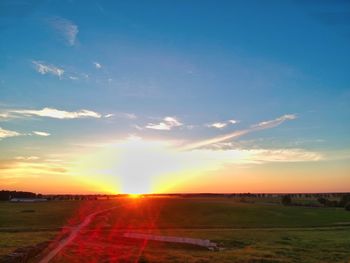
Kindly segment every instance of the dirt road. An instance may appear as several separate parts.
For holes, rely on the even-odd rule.
[[[52,250],[43,258],[38,262],[41,263],[49,263],[61,250],[72,242],[77,236],[80,231],[80,230],[89,225],[94,217],[98,215],[115,209],[119,207],[120,206],[116,207],[110,208],[95,212],[85,217],[85,219],[80,224],[75,227],[72,228],[70,233],[68,237],[60,241],[57,246]]]

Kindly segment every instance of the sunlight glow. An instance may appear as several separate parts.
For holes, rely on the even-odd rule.
[[[208,169],[208,165],[212,166],[216,162],[215,158],[210,161],[206,156],[199,155],[195,152],[184,152],[177,149],[176,145],[170,142],[160,141],[150,141],[135,137],[129,137],[128,139],[104,146],[99,151],[95,151],[83,157],[79,162],[75,172],[78,176],[82,175],[98,182],[104,181],[106,188],[110,189],[113,184],[115,186],[116,192],[130,194],[144,194],[154,192],[162,192],[170,186],[189,178],[192,174],[196,174],[203,169]]]
[[[191,181],[193,185],[193,178],[197,178],[206,173],[214,171],[222,173],[229,165],[244,166],[269,162],[284,162],[307,161],[318,160],[323,157],[312,152],[303,151],[299,149],[278,150],[248,149],[216,149],[206,148],[183,150],[177,143],[169,141],[146,140],[139,137],[131,136],[126,139],[112,143],[100,145],[89,154],[84,153],[74,169],[74,173],[80,178],[90,182],[90,183],[95,181],[99,188],[109,192],[131,194],[142,194],[172,191],[179,186]]]
[[[133,199],[137,199],[142,197],[142,195],[140,194],[128,194],[128,197]]]

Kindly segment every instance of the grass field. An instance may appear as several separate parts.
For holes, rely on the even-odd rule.
[[[143,227],[147,224],[154,223],[156,228],[251,228],[274,227],[298,227],[331,226],[345,224],[350,225],[350,213],[341,208],[319,208],[294,206],[288,207],[277,205],[270,205],[258,203],[243,203],[230,199],[157,199],[146,199],[142,200],[134,200],[129,206],[114,210],[115,215],[109,218],[118,220],[117,227],[123,228],[128,226]],[[111,225],[117,225],[113,222],[110,222]]]
[[[4,202],[0,204],[0,256],[18,247],[52,239],[58,232],[59,227],[77,224],[88,214],[97,210],[117,206],[115,210],[98,217],[83,232],[75,242],[67,248],[63,254],[54,259],[54,262],[109,262],[104,260],[112,259],[117,251],[120,258],[114,258],[115,262],[131,262],[139,256],[145,262],[350,262],[350,213],[339,208],[285,207],[272,200],[254,200],[254,202],[242,203],[237,199],[215,198],[192,198],[188,199],[174,198],[149,198],[125,199],[104,201],[59,201],[43,203],[17,204]],[[209,239],[221,245],[224,251],[209,251],[193,247],[155,242],[141,243],[120,238],[120,232],[125,230],[167,235]],[[75,257],[81,254],[85,257]]]
[[[31,203],[20,203],[0,202],[0,228],[25,228],[29,229],[46,228],[55,228],[60,227],[65,224],[68,219],[78,210],[82,203],[78,202],[67,202],[64,201],[60,202],[53,202]]]

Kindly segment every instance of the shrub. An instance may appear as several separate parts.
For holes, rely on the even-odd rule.
[[[345,210],[350,211],[350,202],[349,202],[344,206]]]
[[[343,195],[339,203],[340,206],[345,207],[345,204],[346,206],[349,202],[350,204],[350,194],[347,194]]]
[[[330,201],[332,200],[327,200],[326,204],[325,205],[325,206],[330,207],[338,207],[339,206],[339,202],[335,200]]]
[[[325,206],[326,206],[326,205],[328,201],[329,200],[323,197],[320,197],[317,199],[319,203]]]
[[[287,206],[292,204],[292,200],[290,195],[284,195],[283,197],[282,195],[282,199],[281,201],[283,205]]]

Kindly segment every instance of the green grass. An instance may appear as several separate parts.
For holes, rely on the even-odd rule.
[[[261,228],[284,227],[303,227],[328,226],[346,224],[350,225],[350,213],[341,208],[328,208],[296,207],[291,206],[287,207],[279,205],[271,205],[244,203],[237,202],[231,199],[147,199],[143,200],[134,200],[135,204],[127,209],[122,208],[114,211],[115,216],[111,216],[112,220],[115,219],[119,222],[110,221],[109,224],[115,226],[123,227],[132,225],[136,227],[143,227],[149,226],[151,222],[158,228]]]
[[[92,212],[97,209],[102,209],[107,206],[112,206],[117,202],[109,201],[93,201],[89,202],[85,201],[50,201],[52,202],[30,203],[20,203],[0,202],[0,231],[4,228],[34,229],[47,228],[58,228],[68,224],[78,223],[85,215]],[[29,210],[34,210],[31,212],[25,212]]]
[[[279,227],[306,227],[350,224],[350,213],[341,208],[287,207],[279,205],[270,205],[255,203],[241,203],[231,199],[157,199],[150,199],[124,200],[127,204],[115,210],[114,215],[110,218],[117,220],[121,227],[132,224],[136,226],[141,226],[151,220],[160,228],[246,228]],[[97,210],[115,206],[123,203],[123,199],[118,201],[92,201],[88,202],[72,201],[60,201],[40,203],[18,203],[0,202],[0,231],[4,228],[35,229],[46,228],[57,228],[70,223],[78,223],[86,214]],[[32,209],[34,212],[25,212]],[[112,226],[116,222],[110,222]]]
[[[249,258],[259,257],[265,259],[272,259],[284,261],[307,262],[337,262],[342,259],[345,262],[350,259],[350,227],[345,227],[347,228],[314,230],[313,229],[301,230],[288,229],[282,230],[264,230],[262,229],[253,231],[245,229],[233,231],[215,230],[217,231],[187,231],[173,232],[172,234],[201,238],[208,238],[222,245],[226,250],[217,254],[223,257],[231,255],[240,255]]]
[[[92,212],[97,209],[115,205],[115,202],[111,201],[94,201],[90,202],[76,201],[51,201],[53,202],[33,203],[20,203],[0,202],[0,256],[8,253],[20,247],[32,245],[52,239],[55,235],[59,233],[59,228],[80,222],[85,215]]]
[[[26,246],[32,245],[53,239],[57,233],[58,232],[52,231],[37,231],[35,232],[0,232],[0,255],[4,255],[9,253],[16,249],[16,248]]]
[[[0,202],[0,228],[53,228],[61,227],[78,208],[81,205],[80,202],[54,202],[32,203],[20,203]],[[35,212],[23,212],[26,210],[32,210]]]
[[[83,202],[77,201],[60,201],[41,203],[16,203],[0,202],[0,255],[11,251],[18,247],[29,245],[52,239],[57,232],[56,228],[80,222],[85,215],[97,210],[115,206],[121,206],[107,215],[102,215],[89,226],[92,229],[102,229],[109,236],[111,230],[121,228],[153,228],[152,233],[208,239],[221,244],[226,250],[215,252],[169,244],[155,244],[150,242],[143,253],[143,258],[151,262],[258,262],[350,262],[350,213],[340,208],[285,207],[278,204],[277,200],[268,200],[261,199],[246,203],[239,202],[239,199],[212,198],[208,199],[202,198],[185,199],[177,198],[141,198],[139,199],[127,199]],[[67,262],[63,259],[56,262]]]
[[[174,262],[206,262],[316,262],[348,262],[350,259],[350,228],[343,228],[341,229],[311,230],[257,230],[253,231],[245,229],[233,231],[229,230],[201,231],[184,230],[178,231],[166,231],[162,234],[167,234],[200,238],[208,238],[221,244],[226,250],[215,252],[206,251],[167,246],[156,250],[150,245],[145,252],[145,256],[149,258],[150,262],[162,262],[168,257],[172,257]]]

